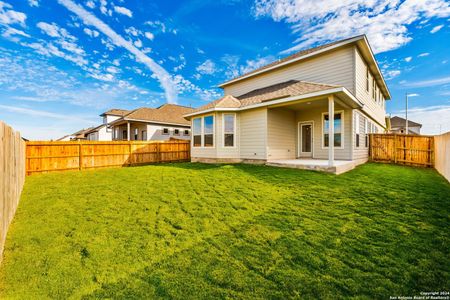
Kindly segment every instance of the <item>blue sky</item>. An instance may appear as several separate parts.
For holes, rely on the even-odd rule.
[[[404,115],[404,92],[417,94],[410,98],[410,119],[424,123],[424,133],[450,132],[450,3],[445,0],[333,0],[323,1],[303,0],[205,1],[71,0],[0,0],[0,119],[21,131],[23,136],[32,139],[51,139],[100,123],[99,114],[112,107],[130,109],[142,106],[155,107],[167,102],[198,106],[223,95],[217,85],[226,80],[299,50],[327,42],[365,33],[368,37],[394,98],[387,105],[387,112],[396,115]]]

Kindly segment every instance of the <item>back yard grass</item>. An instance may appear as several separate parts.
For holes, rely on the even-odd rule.
[[[433,170],[380,164],[367,164],[341,176],[306,171],[247,165],[211,165],[181,163],[139,167],[28,176],[20,205],[8,236],[3,264],[0,269],[0,298],[36,299],[41,298],[148,298],[246,298],[386,298],[399,295],[410,296],[420,292],[448,290],[450,285],[450,185]]]

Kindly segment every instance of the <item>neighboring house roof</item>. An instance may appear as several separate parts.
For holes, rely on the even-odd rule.
[[[106,126],[106,124],[102,124],[96,127],[94,127],[89,130],[85,132],[86,135],[92,133],[92,132],[96,132],[98,131],[105,126]]]
[[[113,108],[115,109],[111,109],[101,114],[100,116],[111,115],[117,116],[121,116],[121,117],[131,112],[129,111],[131,110],[117,109]]]
[[[225,96],[215,101],[209,103],[193,111],[194,112],[199,112],[210,109],[217,108],[240,108],[255,104],[262,103],[271,100],[280,99],[294,96],[298,96],[320,91],[323,91],[336,88],[340,86],[294,80],[290,80],[285,82],[254,90],[238,97],[234,97],[230,95]]]
[[[391,126],[391,128],[401,127],[405,127],[406,125],[406,119],[397,116],[393,116],[395,117],[390,118]],[[422,124],[418,123],[408,120],[408,126],[411,127],[422,127]]]
[[[190,122],[188,120],[184,119],[183,115],[193,112],[193,108],[172,104],[165,104],[157,108],[150,108],[144,107],[136,109],[125,115],[120,119],[111,122],[112,124],[121,121],[125,120],[129,120],[142,121],[152,123],[150,122],[169,124],[176,124],[190,126]]]
[[[88,127],[90,128],[82,129],[74,133],[67,135],[64,136],[56,140],[58,141],[62,140],[68,137],[72,137],[76,139],[81,139],[85,138],[87,133],[89,133],[90,130],[94,129],[94,127]]]
[[[369,66],[372,72],[377,75],[376,78],[380,85],[384,94],[385,94],[387,100],[391,99],[390,93],[375,59],[365,34],[333,42],[297,52],[291,55],[278,60],[232,79],[219,85],[219,87],[224,87],[247,78],[255,76],[297,61],[303,59],[328,51],[344,46],[348,45],[352,43],[356,43],[362,51],[363,56],[369,61]]]

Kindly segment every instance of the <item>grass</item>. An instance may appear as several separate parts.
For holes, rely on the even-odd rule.
[[[340,176],[297,170],[247,165],[225,166],[182,163],[141,167],[47,174],[28,177],[18,211],[9,232],[0,275],[0,298],[34,299],[39,298],[72,299],[123,298],[175,298],[179,299],[220,298],[256,299],[261,298],[386,298],[392,296],[417,294],[421,291],[448,290],[450,279],[450,185],[433,170],[378,164],[367,164]]]

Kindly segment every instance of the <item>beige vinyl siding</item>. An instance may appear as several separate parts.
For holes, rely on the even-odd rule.
[[[240,157],[243,159],[267,159],[267,108],[259,108],[261,109],[256,109],[240,112]]]
[[[373,76],[369,72],[369,91],[367,91],[366,86],[366,78],[367,66],[364,60],[357,49],[354,47],[355,55],[356,95],[359,100],[364,103],[363,111],[364,111],[373,118],[377,122],[384,127],[386,126],[385,121],[385,108],[382,101],[376,102],[373,97]]]
[[[235,124],[235,147],[224,147],[224,138],[223,117],[225,113],[216,113],[216,118],[217,124],[216,128],[217,154],[217,158],[234,158],[238,159],[240,151],[239,150],[239,113],[235,114],[236,121]]]
[[[274,109],[268,109],[267,117],[268,121],[268,159],[296,159],[296,132],[295,111],[278,108]]]
[[[230,94],[234,96],[239,96],[256,89],[265,87],[290,80],[301,80],[321,83],[338,85],[346,87],[350,92],[354,93],[355,89],[354,63],[355,61],[354,57],[355,53],[354,46],[342,48],[314,57],[310,59],[306,59],[278,69],[237,82],[228,86],[224,87],[225,95]]]
[[[322,148],[322,113],[328,112],[328,107],[325,103],[323,106],[311,109],[298,111],[296,115],[296,126],[298,126],[298,122],[314,121],[313,136],[313,158],[322,159],[328,159],[328,148]],[[335,112],[343,111],[343,142],[344,148],[342,149],[335,147],[335,159],[347,160],[351,160],[352,146],[351,131],[352,133],[352,124],[351,109],[345,109],[336,103],[335,106]],[[296,147],[298,150],[298,143],[296,143]]]

